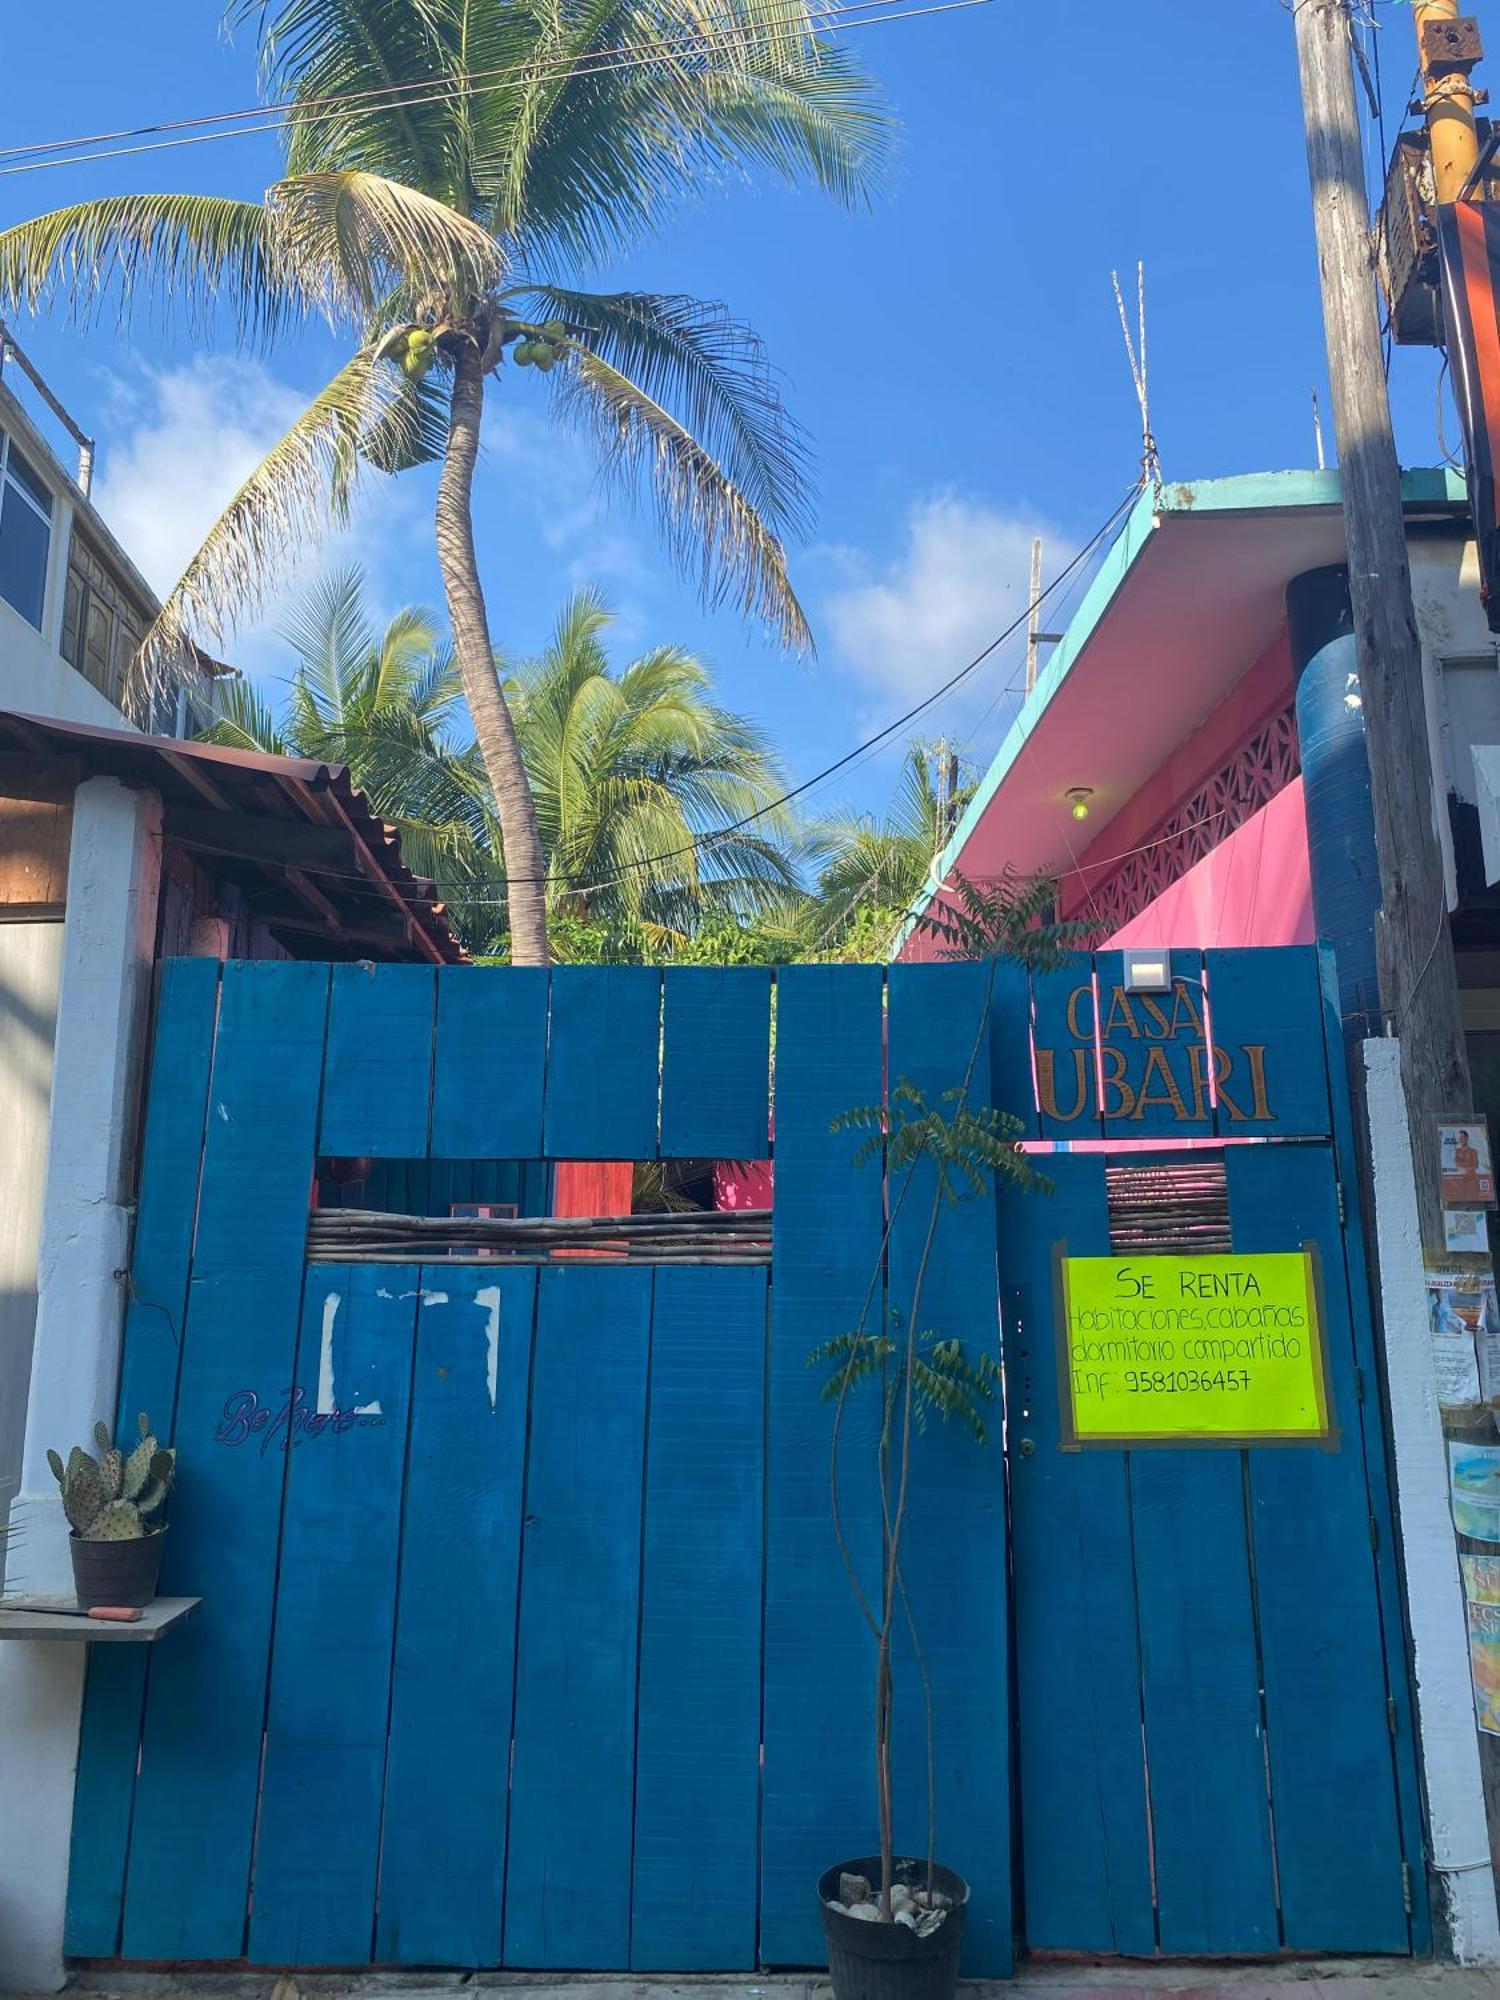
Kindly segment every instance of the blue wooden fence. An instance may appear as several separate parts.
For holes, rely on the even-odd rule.
[[[85,1958],[693,1971],[817,1962],[816,1874],[874,1842],[870,1649],[829,1524],[828,1415],[809,1349],[859,1319],[873,1270],[895,1304],[909,1293],[931,1211],[918,1181],[886,1227],[887,1189],[829,1121],[907,1076],[934,1094],[963,1081],[1051,1140],[1279,1137],[1296,1144],[1226,1149],[1236,1247],[1323,1243],[1340,1451],[1060,1452],[1050,1297],[1052,1248],[1109,1249],[1103,1151],[1055,1156],[1053,1196],[976,1200],[943,1215],[932,1249],[923,1319],[997,1352],[1004,1312],[1009,1432],[982,1448],[938,1426],[916,1453],[909,1581],[923,1655],[898,1658],[898,1841],[919,1852],[927,1839],[922,1669],[934,1688],[938,1848],[973,1883],[966,1969],[1005,1975],[1017,1927],[1029,1946],[1146,1953],[1421,1949],[1421,1855],[1363,1271],[1346,1263],[1335,1185],[1351,1181],[1343,1081],[1327,1059],[1318,961],[1304,953],[1178,955],[1179,988],[1162,1000],[1123,999],[1109,953],[1030,979],[1013,966],[553,971],[171,962],[162,989],[120,1398],[174,1436],[182,1467],[163,1588],[202,1593],[201,1612],[157,1647],[94,1649],[81,1742],[67,1945]],[[419,1163],[426,1200],[454,1162],[505,1161],[524,1190],[555,1160],[760,1156],[775,1150],[772,1268],[305,1264],[308,1199],[319,1154]],[[843,1524],[856,1570],[877,1573],[880,1506],[857,1445],[874,1412],[850,1410]],[[347,1413],[317,1436],[236,1422],[258,1404]]]

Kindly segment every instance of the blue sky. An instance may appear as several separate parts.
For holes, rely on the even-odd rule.
[[[570,585],[595,579],[619,607],[622,643],[690,642],[712,659],[724,698],[771,729],[795,778],[811,774],[940,683],[1023,608],[1030,538],[1044,534],[1050,571],[1100,524],[1133,478],[1139,454],[1137,414],[1108,277],[1147,263],[1152,413],[1167,478],[1189,479],[1313,463],[1310,390],[1327,398],[1290,15],[1276,0],[1183,9],[1179,0],[1077,0],[1055,24],[1019,0],[996,0],[968,11],[884,24],[856,37],[905,126],[891,186],[870,213],[850,216],[811,195],[739,184],[711,189],[658,240],[591,279],[720,297],[764,334],[819,457],[819,529],[793,566],[821,648],[813,664],[790,661],[728,614],[703,614],[660,550],[649,522],[598,493],[587,458],[546,432],[535,377],[511,370],[488,436],[477,521],[495,639],[518,652],[537,645]],[[339,359],[321,332],[302,334],[259,359],[200,349],[183,327],[75,330],[59,318],[16,330],[100,445],[98,499],[151,580],[164,587],[235,482]],[[212,4],[157,0],[147,15],[94,0],[15,11],[6,23],[7,145],[232,108],[255,97],[253,47],[221,38]],[[0,224],[109,188],[190,188],[256,195],[278,170],[270,141],[245,139],[0,178]],[[430,547],[428,484],[418,475],[374,496],[338,554],[366,561],[380,608],[440,598]],[[1013,711],[1021,650],[1013,643],[922,723],[984,761]],[[1396,353],[1391,383],[1405,462],[1436,461],[1433,352]],[[1390,130],[1398,123],[1415,63],[1409,8],[1381,0],[1376,34]],[[889,756],[843,775],[813,801],[879,806],[892,781]],[[226,650],[254,672],[274,678],[282,654],[266,630],[246,630]]]

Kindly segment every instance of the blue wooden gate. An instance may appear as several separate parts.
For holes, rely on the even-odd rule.
[[[829,1524],[828,1414],[809,1349],[858,1321],[873,1268],[899,1297],[921,1253],[931,1205],[898,1202],[829,1121],[906,1075],[933,1095],[961,1081],[987,1038],[970,1101],[988,1090],[1047,1140],[1271,1137],[1292,1143],[1226,1148],[1236,1248],[1323,1243],[1340,1451],[1061,1452],[1050,1325],[1053,1244],[1110,1249],[1104,1151],[1056,1155],[1054,1196],[969,1202],[942,1215],[924,1298],[932,1325],[993,1346],[1004,1310],[1013,1530],[1003,1449],[935,1431],[916,1454],[910,1592],[934,1699],[938,1844],[973,1883],[966,1969],[1003,1976],[1018,1928],[1029,1947],[1173,1953],[1422,1948],[1422,1870],[1368,1319],[1336,1187],[1350,1184],[1347,1114],[1312,954],[1226,954],[1180,964],[1183,984],[1213,993],[1213,1048],[1194,1059],[1188,1010],[1113,1007],[1108,954],[1035,979],[978,966],[511,970],[171,962],[162,987],[119,1403],[171,1430],[182,1466],[163,1588],[202,1593],[201,1612],[157,1647],[93,1649],[81,1741],[67,1945],[76,1956],[161,1961],[737,1970],[818,1960],[817,1872],[872,1845],[871,1655]],[[309,1192],[320,1155],[428,1162],[763,1158],[772,1130],[776,1176],[772,1268],[306,1263]],[[905,1639],[898,1724],[899,1841],[926,1841],[926,1750],[916,1662]],[[879,1563],[879,1494],[855,1478],[843,1508],[853,1563],[867,1577]]]
[[[1019,1048],[996,1007],[997,1085],[1006,1104],[1035,1104],[1030,1131],[1079,1145],[1046,1161],[1056,1187],[1041,1213],[1002,1201],[1000,1259],[1009,1412],[1024,1939],[1034,1949],[1177,1955],[1426,1951],[1430,1946],[1423,1843],[1380,1402],[1356,1201],[1358,1184],[1332,965],[1309,948],[1172,954],[1172,996],[1129,995],[1116,952],[1029,981],[1038,1087],[1032,1100],[1015,1074]],[[1109,1254],[1113,1245],[1106,1169],[1132,1157],[1110,1147],[1186,1136],[1222,1140],[1231,1238],[1237,1253],[1319,1246],[1324,1330],[1336,1447],[1061,1450],[1053,1253]]]

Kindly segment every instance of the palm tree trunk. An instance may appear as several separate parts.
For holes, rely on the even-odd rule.
[[[467,339],[458,349],[454,367],[449,434],[436,502],[436,544],[452,632],[455,659],[499,818],[506,875],[512,963],[543,966],[550,962],[543,877],[545,868],[533,797],[512,718],[496,670],[473,540],[472,489],[482,417],[483,380],[477,348]]]

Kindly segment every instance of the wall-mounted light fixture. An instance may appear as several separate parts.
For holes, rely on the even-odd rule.
[[[1064,794],[1069,805],[1072,818],[1076,821],[1086,820],[1089,816],[1093,792],[1091,788],[1083,787],[1073,787]]]
[[[1123,955],[1123,985],[1126,992],[1159,993],[1171,992],[1173,984],[1170,965],[1170,955],[1165,949],[1124,949]]]

